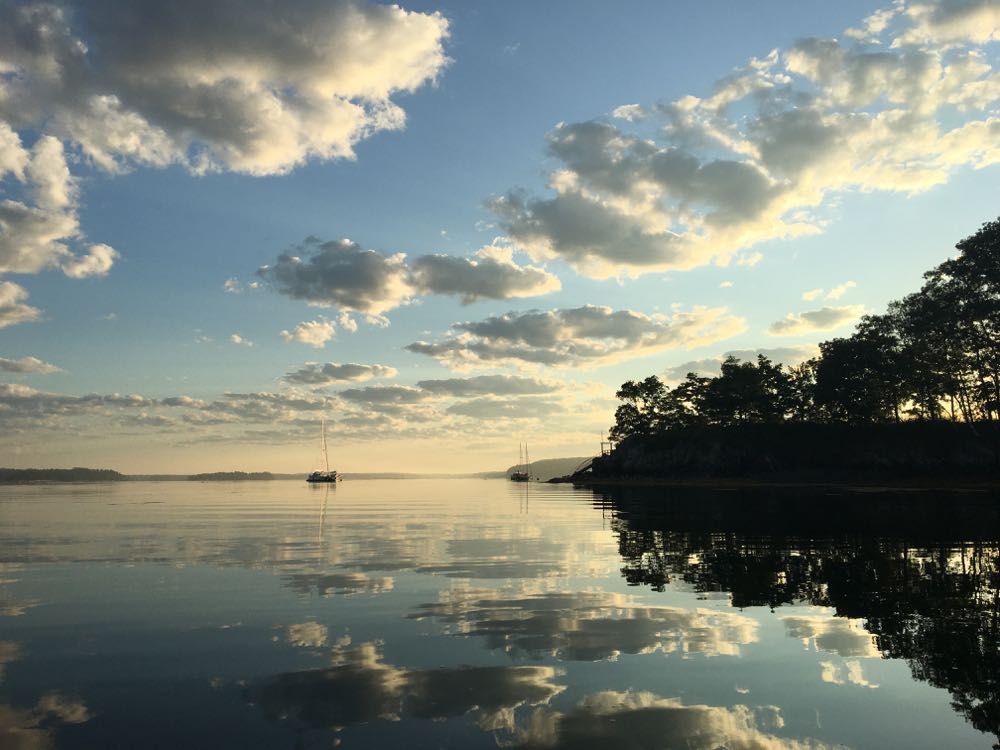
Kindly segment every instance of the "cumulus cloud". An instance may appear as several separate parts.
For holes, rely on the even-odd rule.
[[[465,397],[486,396],[547,394],[555,392],[563,388],[560,383],[533,378],[501,374],[499,375],[486,375],[464,378],[456,378],[423,380],[416,383],[419,388],[439,396]]]
[[[348,239],[324,242],[310,236],[296,249],[299,254],[286,253],[279,256],[274,264],[261,267],[257,273],[273,285],[278,292],[319,307],[335,307],[343,310],[378,315],[405,304],[415,291],[410,282],[404,254],[400,253],[389,255],[366,249]]]
[[[463,258],[446,255],[427,255],[416,258],[411,264],[414,285],[423,293],[458,295],[464,305],[481,299],[507,299],[537,296],[559,290],[561,286],[559,279],[544,269],[536,266],[521,266],[514,262],[512,252],[508,249],[490,246],[481,250],[472,258]]]
[[[16,373],[45,374],[49,374],[63,371],[61,368],[32,356],[27,356],[19,359],[0,358],[0,370]]]
[[[864,305],[859,304],[839,307],[825,306],[819,309],[800,313],[788,313],[784,319],[776,321],[769,326],[768,331],[771,335],[780,336],[789,336],[831,330],[858,319],[865,313]]]
[[[696,307],[687,312],[677,311],[670,315],[648,315],[630,310],[587,305],[579,308],[543,311],[513,312],[476,322],[455,323],[452,327],[452,334],[437,343],[419,341],[407,346],[407,350],[428,355],[457,369],[478,366],[496,366],[504,363],[546,365],[559,367],[594,366],[610,363],[625,357],[636,357],[679,348],[695,348],[728,338],[745,330],[745,322],[722,308]]]
[[[895,47],[913,43],[983,43],[1000,40],[1000,5],[994,0],[959,0],[951,2],[914,2],[906,8],[905,13],[914,24],[892,43]]]
[[[21,323],[37,320],[41,315],[41,311],[37,308],[28,305],[25,301],[28,297],[27,291],[22,287],[12,282],[6,282],[0,281],[0,329]]]
[[[4,90],[0,89],[0,181],[7,177],[5,189],[0,189],[0,272],[36,273],[47,268],[60,268],[72,278],[107,274],[118,254],[108,245],[96,244],[89,246],[82,256],[74,255],[73,248],[82,237],[77,214],[78,191],[76,181],[70,174],[62,142],[51,135],[39,136],[30,150],[23,146],[20,135],[3,119]],[[0,70],[5,62],[0,52]]]
[[[67,276],[78,279],[95,276],[105,276],[109,272],[115,261],[119,257],[117,251],[105,244],[93,244],[88,249],[86,255],[69,259],[63,262],[62,269]]]
[[[506,419],[538,419],[563,413],[566,408],[561,402],[549,399],[524,397],[510,398],[482,397],[456,403],[447,408],[447,413],[483,420]]]
[[[234,294],[238,294],[242,291],[242,287],[238,279],[234,277],[231,277],[224,282],[223,289],[226,293]]]
[[[225,169],[254,174],[284,173],[307,159],[352,158],[354,144],[378,131],[403,127],[406,115],[392,99],[396,93],[411,92],[434,79],[448,62],[443,49],[449,23],[441,14],[409,12],[397,6],[348,0],[287,6],[231,0],[209,6],[147,2],[130,3],[127,10],[111,1],[97,0],[68,9],[41,3],[5,6],[0,21],[3,30],[0,59],[8,73],[0,115],[19,128],[44,124],[58,137],[75,145],[94,163],[111,171],[133,164],[160,166],[177,162],[196,172]]]
[[[813,301],[822,297],[832,300],[837,300],[844,296],[849,290],[854,288],[858,285],[855,281],[849,280],[832,288],[824,294],[825,290],[822,288],[815,288],[802,293],[801,298],[806,301]]]
[[[548,135],[548,155],[557,162],[546,195],[529,195],[513,189],[489,201],[509,241],[536,259],[559,257],[587,276],[604,278],[735,262],[752,266],[763,257],[753,246],[771,240],[821,233],[827,221],[822,212],[837,195],[848,191],[882,191],[913,195],[947,182],[959,167],[982,168],[1000,161],[1000,123],[995,110],[1000,97],[1000,75],[983,45],[1000,38],[1000,8],[994,0],[963,0],[938,3],[923,2],[873,15],[841,40],[805,39],[760,59],[753,58],[702,96],[688,96],[647,109],[631,104],[615,109],[610,120],[561,123]],[[632,124],[641,115],[659,126],[651,138],[649,123]]]
[[[320,364],[316,363],[308,363],[303,367],[284,376],[284,380],[293,384],[311,386],[323,386],[338,382],[353,381],[357,382],[369,380],[375,378],[393,378],[399,373],[395,368],[378,364],[373,365],[352,363],[339,364],[335,363]]]
[[[399,385],[392,385],[384,386],[380,385],[340,391],[338,395],[345,400],[374,407],[381,405],[411,404],[416,403],[428,398],[429,394],[417,388]]]
[[[728,350],[719,356],[687,361],[666,369],[665,374],[668,380],[676,381],[684,378],[689,373],[707,376],[714,376],[719,374],[720,366],[726,357],[732,356],[744,361],[755,361],[758,355],[763,355],[773,362],[789,366],[796,365],[820,354],[818,346],[811,344],[804,344],[795,346],[767,348]]]
[[[842,284],[836,286],[826,293],[826,299],[836,300],[841,298],[847,291],[857,286],[856,281],[850,280]]]
[[[456,295],[466,305],[481,299],[507,299],[536,296],[557,290],[561,287],[558,278],[541,267],[517,265],[510,249],[491,246],[483,248],[470,258],[436,254],[420,256],[407,263],[405,253],[386,253],[364,248],[351,240],[325,241],[310,237],[292,251],[279,256],[275,263],[258,268],[258,274],[280,293],[314,306],[338,308],[342,313],[355,312],[375,317],[408,303],[419,294]],[[357,325],[348,317],[348,325]]]
[[[307,344],[316,348],[321,348],[335,336],[335,324],[331,321],[324,319],[300,322],[292,331],[284,330],[280,333],[285,342],[295,342]]]
[[[238,333],[233,333],[229,338],[229,342],[239,345],[249,347],[253,347],[255,344]]]
[[[648,116],[646,111],[640,104],[628,104],[616,107],[611,113],[612,117],[625,120],[632,122],[640,120]]]
[[[283,174],[310,159],[354,158],[354,144],[381,130],[403,128],[406,115],[393,98],[434,80],[448,62],[443,46],[448,34],[448,21],[438,13],[409,12],[397,6],[346,0],[281,7],[268,2],[227,0],[208,6],[139,0],[124,10],[116,2],[98,1],[64,5],[44,2],[4,3],[0,8],[0,167],[0,272],[33,273],[56,267],[72,278],[106,275],[119,255],[103,243],[87,245],[78,220],[79,185],[69,168],[66,151],[112,174],[137,165],[162,167],[177,163],[194,173],[228,170],[254,175]]]

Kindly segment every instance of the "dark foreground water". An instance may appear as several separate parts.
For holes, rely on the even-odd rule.
[[[154,483],[0,488],[0,749],[14,748],[676,748],[680,750],[819,750],[825,748],[990,748],[1000,730],[1000,536],[995,499],[986,496],[854,495],[815,490],[775,493],[620,491],[608,495],[562,486],[519,485],[496,480],[347,481],[331,489],[296,482]]]

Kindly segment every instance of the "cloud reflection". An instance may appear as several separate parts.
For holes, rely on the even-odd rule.
[[[544,707],[535,711],[525,725],[516,729],[508,745],[526,750],[542,748],[584,750],[659,748],[682,748],[690,750],[824,750],[833,746],[811,739],[800,740],[776,736],[768,731],[781,729],[784,723],[778,708],[769,706],[752,708],[741,704],[728,708],[703,705],[683,705],[679,699],[663,698],[647,692],[622,692],[606,691],[588,695],[570,711],[564,712]]]
[[[4,681],[6,664],[16,661],[20,655],[20,649],[19,644],[9,641],[0,641],[0,683]]]
[[[836,654],[843,657],[877,657],[881,654],[876,647],[873,636],[863,628],[860,621],[830,616],[788,616],[783,618],[787,636],[800,639],[806,648]]]
[[[309,594],[314,592],[322,597],[330,597],[331,595],[372,594],[387,592],[393,590],[394,580],[390,577],[372,577],[362,573],[351,572],[341,573],[300,573],[284,576],[283,581],[293,590],[301,594]]]
[[[49,750],[55,747],[53,732],[62,725],[84,723],[91,718],[90,712],[82,702],[69,698],[58,693],[48,693],[39,700],[35,707],[26,709],[0,703],[0,748],[7,750]]]
[[[259,706],[267,718],[274,721],[290,719],[310,727],[338,729],[375,720],[397,720],[405,716],[424,719],[441,719],[471,714],[482,729],[513,728],[514,711],[518,706],[544,704],[565,688],[552,682],[558,673],[553,667],[531,666],[514,667],[498,666],[410,670],[384,663],[377,642],[352,646],[348,642],[333,649],[332,667],[281,674],[266,679],[248,690],[248,698]]]
[[[424,604],[409,617],[416,619],[432,617],[451,624],[458,633],[485,637],[489,647],[534,657],[548,656],[571,661],[591,661],[614,659],[620,654],[669,653],[716,655],[739,655],[740,646],[758,641],[757,621],[738,613],[700,608],[692,609],[641,605],[625,595],[598,591],[576,592],[556,592],[519,596],[496,590],[458,588],[442,593],[440,602]]]

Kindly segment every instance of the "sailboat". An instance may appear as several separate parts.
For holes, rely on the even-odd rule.
[[[325,470],[321,471],[314,471],[308,475],[306,481],[310,483],[333,483],[337,482],[339,478],[336,470],[330,470],[329,464],[325,428],[325,417],[321,421],[321,441],[323,458]]]
[[[526,442],[523,446],[519,443],[519,461],[517,466],[513,472],[509,476],[509,481],[520,482],[526,482],[530,481],[530,473],[529,475],[530,462],[528,458],[528,451]]]

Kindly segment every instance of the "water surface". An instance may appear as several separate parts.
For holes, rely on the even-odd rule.
[[[996,498],[986,496],[845,494],[819,490],[774,492],[620,491],[612,493],[490,480],[372,480],[316,488],[290,481],[227,483],[166,482],[0,487],[0,748],[352,747],[679,748],[686,750],[788,750],[837,748],[990,748],[1000,732],[1000,619]]]

